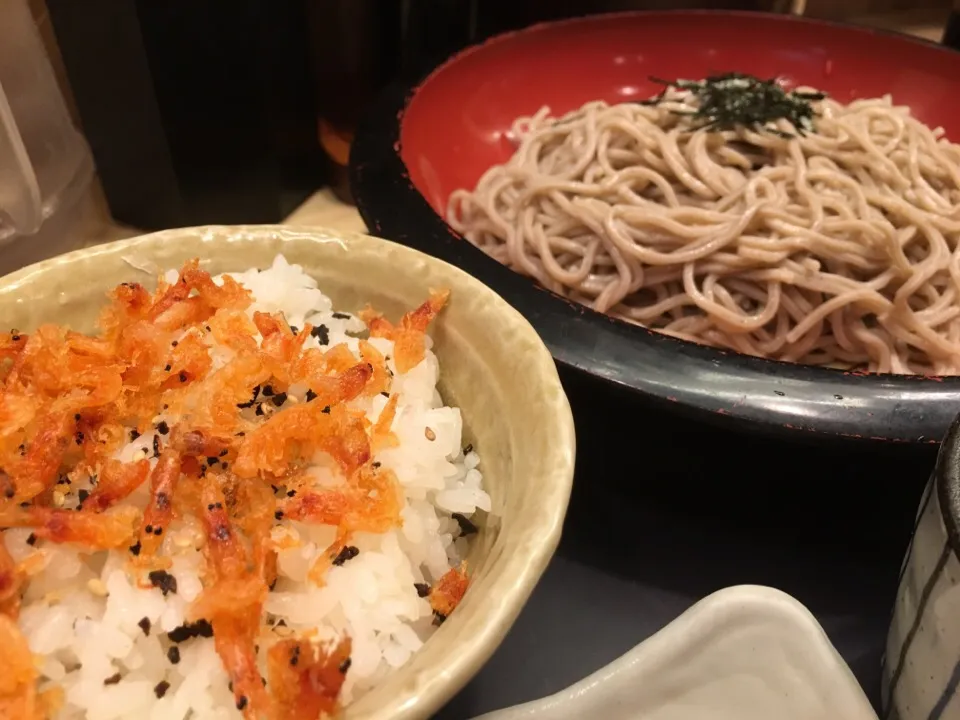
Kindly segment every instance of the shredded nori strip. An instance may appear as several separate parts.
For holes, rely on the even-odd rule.
[[[697,108],[689,112],[673,111],[691,118],[693,128],[714,131],[734,130],[739,127],[768,132],[787,139],[794,136],[771,126],[779,120],[787,120],[801,137],[814,128],[812,124],[817,112],[810,102],[825,99],[824,93],[802,92],[785,90],[777,78],[765,80],[743,73],[730,72],[708,77],[701,81],[680,80],[670,81],[651,76],[650,80],[663,86],[664,90],[656,96],[640,103],[644,105],[657,105],[666,98],[666,94],[671,88],[692,93]]]
[[[336,319],[345,319],[347,320],[353,317],[349,314],[338,312],[332,313],[332,317]]]

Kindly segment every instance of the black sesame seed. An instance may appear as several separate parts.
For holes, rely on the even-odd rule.
[[[211,456],[206,458],[207,462],[207,464],[211,466],[216,464],[219,463],[219,458],[215,456]]]
[[[181,371],[178,376],[181,383],[185,383],[187,380],[187,374],[185,371]]]
[[[223,504],[219,502],[218,501],[215,505],[216,509],[223,509]]]
[[[179,647],[174,645],[169,648],[167,652],[167,658],[171,664],[177,664],[181,661]]]
[[[463,448],[463,454],[465,455],[469,454],[474,451],[474,446],[471,444],[469,444]]]
[[[245,436],[245,432],[241,431],[235,434],[235,436],[239,437],[243,437]]]
[[[286,495],[291,498],[296,496],[296,490],[292,489],[287,491]]]
[[[15,342],[19,341],[21,338],[22,337],[18,334],[12,334],[11,339]]]
[[[83,442],[85,437],[83,432],[77,432],[75,437],[76,443],[77,445],[81,445]]]
[[[179,343],[178,342],[177,340],[173,340],[171,344],[172,347],[177,347]]]
[[[216,506],[212,503],[211,503],[207,505],[207,510],[210,511],[214,510]]]
[[[379,461],[375,461],[371,465],[373,469],[378,469],[381,467],[381,463]]]
[[[320,345],[327,345],[329,341],[329,330],[325,325],[321,324],[311,329],[311,336],[317,339]]]
[[[248,700],[246,696],[241,696],[236,700],[236,705],[237,709],[241,711],[247,706]]]
[[[331,409],[329,405],[327,406],[325,406],[322,411],[323,413],[328,414],[331,412]]]
[[[152,534],[153,530],[153,526],[149,524],[145,526],[144,531],[148,534]]]
[[[118,684],[121,680],[121,674],[118,672],[113,675],[103,680],[103,685],[107,686]]]
[[[74,417],[75,421],[79,422],[81,419],[81,415],[78,413],[74,415]]]
[[[130,441],[132,442],[139,438],[141,436],[140,435],[139,431],[135,429],[131,429],[130,432]]]
[[[158,433],[162,435],[167,435],[169,432],[169,424],[165,421],[160,421],[156,427]]]
[[[413,583],[419,597],[422,598],[426,598],[430,593],[430,585],[426,583]]]
[[[145,636],[149,636],[151,627],[151,622],[148,617],[143,617],[137,623],[140,628]]]
[[[478,528],[471,520],[461,513],[453,513],[452,518],[458,523],[460,530],[460,538],[478,533]]]
[[[225,472],[228,469],[229,465],[230,464],[226,462],[222,462],[222,468]]]
[[[206,325],[205,328],[206,332],[212,332],[212,331],[209,325]]]
[[[277,627],[286,627],[287,623],[284,619],[280,619],[276,624]]]
[[[338,566],[342,566],[347,561],[355,557],[359,554],[359,549],[354,546],[344,546],[332,562],[333,565]]]
[[[164,368],[164,371],[169,372],[172,370],[172,366],[171,364],[167,364]]]
[[[154,457],[159,457],[160,453],[159,435],[154,435],[153,440],[152,446],[153,446]]]
[[[139,556],[141,549],[141,544],[139,540],[138,542],[131,546],[129,548],[130,553],[135,556]]]
[[[380,394],[384,397],[388,398],[390,397],[390,393],[385,391],[382,391]]]
[[[339,672],[342,674],[346,674],[352,664],[352,660],[348,657],[342,661],[338,667]]]
[[[159,536],[162,534],[163,530],[162,526],[156,526],[154,529],[153,533],[155,536]]]
[[[317,394],[313,391],[309,389],[308,389],[305,395],[306,402],[312,402],[315,398],[316,400]]]
[[[219,453],[219,457],[225,457],[229,452],[229,450],[228,449],[224,449]]]
[[[27,538],[26,540],[27,544],[34,547],[37,541],[37,538],[35,534],[31,532]]]
[[[276,407],[280,407],[286,402],[287,398],[287,393],[283,392],[277,394],[272,398],[272,402]]]
[[[280,520],[284,517],[284,513],[282,510],[278,510],[276,511],[275,512],[275,520]]]
[[[163,698],[170,686],[170,683],[166,681],[160,681],[154,688],[154,693],[158,699]]]
[[[89,496],[90,492],[84,489],[80,489],[77,494],[78,499],[81,504],[85,502]]]
[[[176,578],[165,570],[155,570],[148,573],[148,578],[152,586],[159,589],[165,598],[170,593],[177,593],[178,587]]]
[[[295,666],[298,664],[301,651],[300,645],[295,645],[291,652],[291,657],[289,663],[291,666]]]
[[[272,396],[274,394],[274,390],[270,384],[268,384],[263,386],[261,393],[263,396],[268,397]]]
[[[300,329],[296,326],[290,326],[291,331],[294,336],[298,335]]]
[[[332,312],[332,317],[338,319],[351,319],[351,315],[344,313],[338,312],[334,312],[333,314]]]

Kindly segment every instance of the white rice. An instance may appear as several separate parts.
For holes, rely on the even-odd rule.
[[[400,394],[394,429],[400,446],[379,452],[374,459],[395,472],[405,496],[402,528],[382,535],[358,534],[351,541],[360,551],[356,557],[329,570],[324,588],[307,581],[306,572],[334,539],[334,527],[283,521],[274,530],[275,541],[289,540],[291,547],[278,552],[278,581],[265,606],[267,620],[260,643],[261,660],[271,639],[317,627],[323,639],[347,633],[352,639],[354,651],[341,698],[347,704],[409,659],[436,629],[428,601],[418,595],[414,583],[432,583],[460,561],[466,543],[452,514],[491,510],[490,496],[483,490],[477,453],[463,452],[460,410],[445,406],[436,389],[440,364],[429,348],[422,363],[400,375],[392,359],[392,342],[371,338],[394,374],[391,392]],[[167,658],[173,644],[166,634],[184,623],[189,604],[201,591],[200,525],[189,518],[171,527],[161,552],[171,556],[178,590],[164,597],[158,588],[140,589],[124,570],[127,552],[86,552],[81,548],[44,542],[28,545],[29,530],[8,529],[3,537],[15,561],[39,554],[44,568],[30,579],[19,622],[42,671],[42,689],[56,684],[64,689],[65,705],[57,718],[180,720],[240,718],[212,638],[197,637],[180,643],[178,664]],[[344,342],[356,355],[363,324],[357,317],[334,317],[332,303],[301,268],[278,256],[270,269],[233,275],[255,295],[253,311],[283,312],[292,326],[325,325],[329,331],[329,347]],[[162,448],[168,436],[144,433],[117,455],[125,461],[151,456],[155,438]],[[374,422],[388,400],[379,395],[351,402]],[[318,457],[315,474],[318,485],[331,480],[331,464]],[[227,361],[232,351],[211,346],[215,367]],[[145,484],[126,502],[144,506],[148,490]],[[64,506],[76,507],[77,483],[63,497]],[[170,685],[160,700],[154,690],[164,682]],[[309,338],[305,347],[318,347],[317,338]]]

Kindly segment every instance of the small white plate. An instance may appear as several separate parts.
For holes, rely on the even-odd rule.
[[[586,718],[609,720],[834,720],[878,720],[876,715],[851,672],[811,613],[795,599],[777,590],[756,586],[738,586],[719,591],[696,604],[671,624],[617,660],[578,683],[547,698],[484,715],[481,720],[572,720]]]

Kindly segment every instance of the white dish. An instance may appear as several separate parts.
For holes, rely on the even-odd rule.
[[[583,718],[610,720],[819,720],[878,720],[876,715],[851,672],[811,613],[795,599],[777,590],[756,586],[739,586],[720,591],[699,602],[671,624],[617,660],[577,684],[546,698],[482,716],[482,720],[572,720]]]

